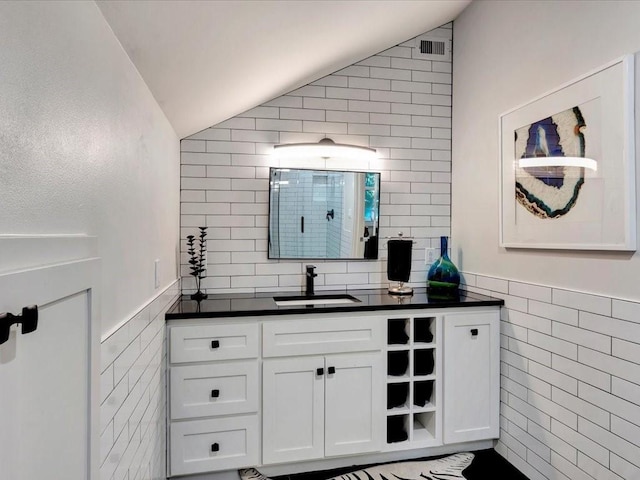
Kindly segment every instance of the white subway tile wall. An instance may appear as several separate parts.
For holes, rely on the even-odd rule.
[[[165,358],[166,354],[165,337],[165,312],[181,293],[177,281],[101,343],[100,466],[100,480],[116,480],[125,479],[154,480],[166,478],[166,427]]]
[[[640,303],[516,281],[465,273],[463,282],[468,290],[509,299],[501,315],[501,430],[497,450],[532,480],[565,479],[607,480],[640,479]]]
[[[412,39],[191,136],[181,141],[181,218],[183,290],[192,292],[196,283],[189,273],[185,241],[187,235],[196,233],[199,226],[209,226],[207,272],[203,287],[209,293],[235,293],[303,289],[305,261],[267,260],[268,186],[268,166],[381,171],[380,249],[378,262],[365,262],[375,267],[363,267],[364,262],[313,261],[317,266],[317,289],[383,288],[389,285],[386,276],[386,237],[402,233],[415,239],[410,284],[423,287],[426,277],[425,248],[439,246],[439,235],[450,235],[451,149],[451,63],[423,59]],[[331,159],[308,162],[276,160],[270,155],[274,144],[318,141],[327,135],[338,143],[349,143],[376,148],[380,157],[366,165],[344,165]],[[448,24],[429,33],[452,39],[452,25]]]

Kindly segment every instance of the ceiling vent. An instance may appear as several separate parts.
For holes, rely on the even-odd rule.
[[[451,40],[446,38],[438,37],[428,37],[424,36],[416,38],[416,54],[414,58],[429,60],[451,61]]]

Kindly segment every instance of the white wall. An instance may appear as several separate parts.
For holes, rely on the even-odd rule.
[[[84,234],[97,237],[97,254],[102,258],[99,291],[103,342],[101,346],[100,477],[105,480],[120,478],[165,479],[164,310],[178,295],[177,271],[179,218],[179,142],[174,131],[93,2],[0,2],[0,235]],[[0,270],[35,264],[46,256],[34,251],[34,259],[10,260],[0,265]],[[154,287],[154,259],[160,259],[160,286]]]
[[[454,258],[463,270],[467,289],[505,298],[501,327],[501,432],[496,449],[533,480],[617,480],[640,478],[640,337],[640,256],[599,252],[507,250],[498,247],[499,181],[498,117],[502,113],[627,53],[640,52],[640,2],[473,2],[454,23],[455,46],[453,75],[452,230]]]
[[[640,478],[640,303],[519,281],[465,273],[466,289],[505,299],[505,307],[501,312],[501,374],[500,437],[495,449],[532,480],[628,480]]]
[[[101,310],[102,332],[106,334],[131,316],[176,278],[179,190],[179,142],[171,126],[93,2],[0,2],[0,234],[85,234],[98,236],[98,253],[102,258]],[[160,259],[160,288],[154,288],[154,259]]]
[[[425,287],[424,247],[439,245],[439,235],[449,235],[450,211],[451,62],[447,59],[435,61],[421,57],[413,40],[403,43],[187,138],[181,141],[181,238],[197,233],[197,226],[208,226],[208,271],[203,286],[209,293],[300,290],[304,285],[304,261],[267,260],[268,174],[269,166],[369,170],[381,172],[380,260],[367,262],[317,261],[317,289],[372,288],[387,287],[385,237],[402,232],[415,238],[411,284]],[[340,165],[330,159],[281,164],[270,155],[274,144],[318,141],[327,136],[338,142],[374,147],[381,157],[367,165]],[[188,289],[194,285],[188,271],[186,245],[182,244],[183,285]],[[446,39],[451,38],[452,29],[450,24],[428,33]]]
[[[453,78],[453,151],[452,232],[454,259],[466,271],[636,300],[640,300],[640,283],[636,281],[640,270],[640,255],[557,251],[504,250],[498,247],[499,190],[498,118],[500,114],[627,53],[640,51],[640,2],[585,1],[527,2],[482,1],[472,3],[454,23],[455,44]]]

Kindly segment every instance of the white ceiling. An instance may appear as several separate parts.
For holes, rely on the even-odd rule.
[[[405,0],[389,1],[344,0],[260,1],[246,0],[226,1],[164,0],[132,1],[100,1],[96,3],[181,139],[397,44],[451,21],[469,4],[471,0]]]

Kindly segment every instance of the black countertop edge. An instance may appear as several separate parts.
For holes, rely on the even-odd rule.
[[[385,289],[326,291],[317,292],[317,295],[351,295],[360,301],[354,304],[334,304],[312,305],[277,306],[272,297],[301,296],[301,292],[279,292],[248,294],[213,294],[200,302],[190,299],[189,295],[184,295],[175,302],[166,313],[165,320],[173,320],[195,318],[212,318],[258,316],[360,312],[388,310],[423,309],[498,306],[503,306],[505,300],[459,289],[459,295],[454,298],[435,298],[428,296],[426,288],[414,289],[414,294],[409,296],[393,296]]]

